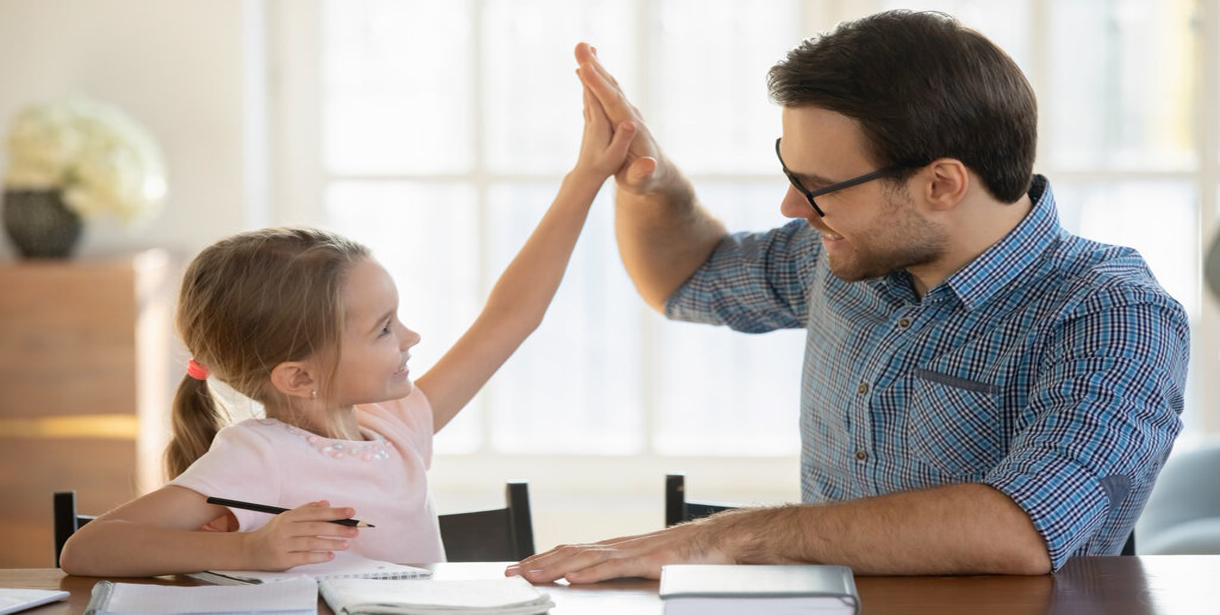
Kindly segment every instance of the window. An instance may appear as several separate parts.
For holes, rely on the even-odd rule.
[[[314,14],[296,3],[273,20],[279,81],[280,215],[288,222],[323,222],[370,245],[399,282],[404,322],[424,335],[412,364],[422,374],[471,322],[494,281],[548,206],[579,145],[581,113],[571,49],[578,40],[593,41],[668,153],[693,180],[703,203],[735,230],[762,230],[783,222],[777,206],[788,185],[774,161],[773,140],[780,133],[779,110],[766,99],[765,71],[803,37],[887,7],[943,10],[985,33],[1010,53],[1030,78],[1039,96],[1041,132],[1037,171],[1052,178],[1065,227],[1086,237],[1139,248],[1164,286],[1188,308],[1195,331],[1193,373],[1217,372],[1216,313],[1200,287],[1200,253],[1215,222],[1220,181],[1220,8],[1213,0],[836,1],[656,0],[632,3],[612,0],[320,0]],[[618,260],[612,228],[612,182],[603,189],[547,321],[437,441],[437,451],[453,460],[495,456],[501,467],[523,468],[533,483],[557,465],[616,485],[660,507],[660,467],[711,468],[731,481],[795,499],[798,395],[803,331],[784,331],[758,336],[665,321],[640,302]],[[1220,430],[1220,383],[1192,376],[1187,395],[1188,430]],[[485,463],[439,471],[438,484],[467,484]]]

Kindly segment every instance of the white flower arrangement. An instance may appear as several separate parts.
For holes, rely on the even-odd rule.
[[[113,216],[128,224],[147,219],[159,212],[166,190],[163,161],[160,150],[150,132],[115,107],[88,100],[79,99],[28,107],[14,118],[8,140],[9,166],[3,182],[6,190],[59,190],[66,205],[84,219]]]

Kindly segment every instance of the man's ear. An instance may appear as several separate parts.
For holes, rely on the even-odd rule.
[[[928,181],[924,185],[923,196],[928,206],[935,211],[949,211],[958,205],[965,197],[970,187],[971,177],[969,171],[961,161],[951,158],[943,158],[935,161],[928,166],[921,175],[926,177]]]
[[[271,383],[276,390],[285,396],[309,399],[314,397],[318,388],[319,381],[314,375],[315,366],[303,361],[288,361],[276,365],[271,372]]]

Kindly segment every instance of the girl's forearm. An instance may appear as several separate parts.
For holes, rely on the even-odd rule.
[[[524,331],[521,340],[535,329],[541,321],[564,275],[576,242],[585,223],[593,200],[604,181],[574,171],[565,176],[555,200],[518,254],[502,274],[493,288],[480,319],[491,319]]]
[[[120,520],[95,520],[79,530],[67,541],[61,554],[61,568],[68,574],[88,576],[146,576],[194,572],[212,569],[248,569],[246,554],[246,533],[193,531],[152,526]]]

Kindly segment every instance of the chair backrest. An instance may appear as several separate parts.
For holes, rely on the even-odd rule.
[[[75,491],[55,492],[53,496],[53,522],[54,544],[54,559],[56,568],[60,566],[60,555],[64,545],[70,536],[79,528],[95,518],[93,515],[77,515]]]
[[[708,516],[712,514],[738,507],[730,504],[701,501],[688,501],[685,496],[684,481],[684,474],[667,474],[665,485],[665,528],[684,522]]]
[[[491,561],[518,561],[535,554],[527,482],[509,482],[506,487],[506,508],[442,515],[438,519],[443,544],[449,561],[456,562]],[[59,566],[60,554],[65,543],[74,532],[95,517],[76,514],[75,491],[53,493],[54,546],[55,566]]]
[[[439,520],[440,531],[448,562],[502,561],[518,561],[535,554],[527,482],[509,482],[506,487],[506,508],[440,515]]]
[[[670,527],[679,523],[705,517],[720,511],[737,508],[737,506],[721,503],[687,501],[685,497],[684,482],[684,474],[667,474],[665,488],[665,527]],[[1122,550],[1120,555],[1131,556],[1135,555],[1135,532],[1132,530]]]

